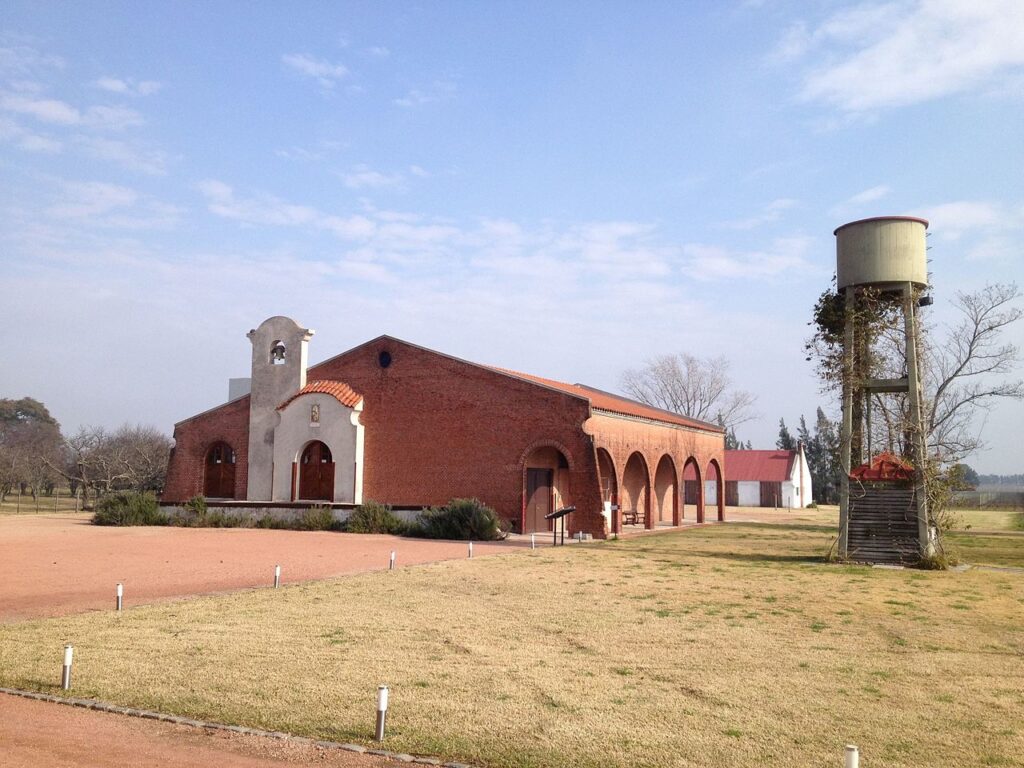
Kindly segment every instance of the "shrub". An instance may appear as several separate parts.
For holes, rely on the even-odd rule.
[[[409,535],[426,538],[488,541],[504,539],[507,535],[502,521],[495,511],[476,498],[470,499],[453,499],[442,508],[429,508],[420,513],[415,523],[408,531]]]
[[[372,533],[395,534],[400,535],[406,532],[409,526],[406,522],[395,515],[390,506],[373,501],[366,501],[354,510],[344,524],[344,530],[353,533]]]
[[[201,495],[190,498],[182,506],[182,510],[171,515],[169,519],[169,524],[180,527],[208,527],[208,506],[205,498]]]
[[[292,527],[296,530],[311,531],[339,530],[341,526],[334,518],[332,508],[325,505],[316,505],[305,510],[296,518]]]
[[[154,494],[150,492],[141,493],[125,491],[104,497],[97,505],[92,522],[98,525],[123,526],[156,525],[168,525],[167,515],[159,508]]]

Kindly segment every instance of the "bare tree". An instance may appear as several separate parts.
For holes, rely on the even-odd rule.
[[[731,380],[728,374],[729,362],[723,357],[701,359],[685,353],[657,357],[647,362],[642,368],[628,370],[623,374],[621,386],[625,392],[643,403],[696,419],[719,423],[729,429],[758,417],[752,409],[757,397],[747,391],[731,389]]]
[[[84,507],[90,507],[90,492],[97,498],[113,490],[161,491],[165,479],[171,441],[157,429],[150,427],[124,425],[112,434],[101,427],[83,427],[74,435],[65,439],[63,461],[51,463],[51,467],[68,480],[72,485],[82,488]]]
[[[1024,380],[1007,378],[1020,362],[1019,349],[1002,339],[1003,330],[1024,316],[1021,308],[1011,305],[1022,295],[1016,284],[994,284],[972,294],[958,292],[955,304],[961,316],[960,322],[952,328],[942,345],[926,349],[926,375],[931,395],[926,414],[929,448],[946,462],[957,462],[984,446],[976,424],[979,412],[986,411],[1001,399],[1024,400]]]

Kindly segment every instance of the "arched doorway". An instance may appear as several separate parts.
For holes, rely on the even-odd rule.
[[[535,448],[528,453],[524,461],[524,496],[523,533],[548,531],[552,529],[552,521],[545,519],[546,515],[558,508],[572,504],[569,480],[569,463],[567,458],[558,448],[549,445]]]
[[[724,520],[724,485],[721,471],[719,466],[717,460],[713,459],[708,464],[707,472],[706,489],[707,500],[717,508],[717,513],[716,518],[719,522]]]
[[[206,459],[204,485],[204,496],[208,498],[235,498],[235,478],[236,458],[235,451],[226,443],[222,441],[216,443],[210,447]]]
[[[692,506],[694,510],[694,519],[699,523],[704,521],[703,496],[703,487],[700,469],[696,460],[691,456],[686,461],[683,472],[683,499],[684,503],[681,517],[686,518],[686,506]]]
[[[617,510],[619,503],[618,480],[613,460],[607,450],[600,447],[597,451],[598,470],[600,482],[602,499],[602,514],[606,514],[606,525],[611,532],[618,532],[621,519]]]
[[[298,481],[295,498],[305,500],[318,500],[333,501],[334,495],[334,484],[335,466],[331,452],[328,446],[320,441],[313,441],[306,446],[301,455],[298,465],[297,477]]]
[[[671,457],[665,453],[660,460],[656,469],[654,485],[654,497],[657,510],[656,515],[656,523],[666,525],[678,525],[678,484],[675,465]]]
[[[648,469],[646,462],[640,453],[634,452],[629,458],[624,469],[621,512],[623,525],[638,525],[652,528],[650,497],[650,485]]]

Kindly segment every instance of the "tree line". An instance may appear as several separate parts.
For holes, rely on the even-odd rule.
[[[65,435],[44,404],[30,397],[18,399],[0,399],[0,502],[13,492],[30,493],[35,499],[40,494],[52,494],[59,485],[66,484],[74,495],[81,494],[84,507],[89,508],[96,499],[110,492],[127,490],[160,492],[163,488],[172,441],[155,427],[126,424],[112,431],[96,426],[84,426],[71,435]]]

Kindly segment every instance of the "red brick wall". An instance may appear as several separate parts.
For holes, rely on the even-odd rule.
[[[715,459],[721,466],[724,462],[724,438],[721,432],[705,432],[671,427],[637,419],[623,418],[597,412],[587,425],[587,431],[594,435],[595,446],[606,450],[614,463],[621,504],[632,502],[624,488],[624,472],[630,455],[638,451],[645,460],[649,476],[648,481],[653,492],[656,468],[664,455],[671,456],[679,477],[678,488],[684,487],[681,481],[684,466],[688,458],[693,457],[700,466],[702,478],[708,476],[708,464]],[[707,520],[717,519],[717,510],[708,509]],[[652,504],[649,525],[653,525],[657,505]]]
[[[712,457],[722,461],[724,447],[721,433],[704,433],[600,414],[590,417],[587,401],[392,339],[380,338],[309,369],[308,380],[333,379],[346,382],[364,397],[363,498],[403,506],[440,505],[455,497],[477,496],[522,530],[526,476],[524,458],[535,448],[548,445],[559,447],[569,464],[567,475],[571,496],[565,500],[579,510],[569,520],[569,533],[579,530],[604,536],[596,447],[605,447],[614,461],[619,492],[623,490],[623,474],[629,454],[640,450],[652,476],[663,454],[671,455],[680,474],[687,457],[695,456],[704,472]],[[246,497],[249,400],[248,396],[178,424],[174,432],[176,446],[170,464],[164,500],[181,501],[202,493],[206,452],[215,441],[223,440],[236,449],[236,499]],[[391,353],[391,365],[382,369],[378,360],[382,350]]]
[[[203,493],[206,455],[212,445],[221,440],[234,449],[236,456],[235,479],[235,499],[246,498],[248,459],[249,411],[250,401],[246,396],[177,424],[173,435],[175,443],[169,463],[166,485],[161,498],[165,501],[181,502]]]
[[[326,378],[343,380],[364,396],[364,498],[399,505],[440,505],[455,497],[475,496],[492,506],[503,516],[522,526],[525,454],[539,445],[558,444],[566,455],[573,503],[581,509],[576,522],[586,530],[600,528],[600,506],[594,454],[590,438],[581,430],[590,409],[584,400],[390,339],[379,339],[309,369],[308,380]],[[379,366],[379,353],[386,350],[393,358],[387,369]],[[591,509],[589,520],[582,510]]]

